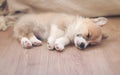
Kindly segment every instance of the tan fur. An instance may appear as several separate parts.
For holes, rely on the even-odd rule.
[[[97,40],[100,36],[101,38],[102,33],[99,25],[98,27],[92,20],[92,19],[87,18],[83,18],[78,16],[63,14],[53,13],[44,13],[42,14],[31,14],[25,15],[19,19],[14,28],[14,32],[15,36],[21,40],[23,37],[27,37],[28,39],[33,36],[34,36],[34,34],[40,37],[45,40],[48,40],[49,44],[50,43],[49,41],[50,38],[50,41],[55,42],[55,40],[61,37],[61,40],[63,40],[62,44],[66,45],[70,43],[71,42],[73,42],[75,35],[79,33],[80,35],[81,33],[83,37],[86,37],[88,34],[89,32],[91,35],[91,39],[89,40],[93,42]]]
[[[65,30],[66,25],[67,25],[71,22],[74,17],[75,16],[70,15],[72,16],[69,15],[63,14],[47,13],[44,13],[46,14],[36,14],[38,15],[32,14],[24,15],[24,16],[20,18],[16,24],[15,29],[14,27],[15,36],[21,38],[23,36],[29,35],[27,34],[34,31],[37,31],[39,34],[39,31],[43,32],[43,35],[45,30],[47,30],[47,32],[51,31],[48,29],[52,26],[49,25],[56,24],[60,29]],[[46,38],[48,37],[44,37],[42,38]]]
[[[85,21],[86,24],[84,25],[87,25],[88,32],[92,35],[91,38],[91,40],[94,40],[102,35],[99,34],[102,34],[101,29],[99,26],[95,25],[95,23],[93,23],[90,19],[86,19],[86,23]]]

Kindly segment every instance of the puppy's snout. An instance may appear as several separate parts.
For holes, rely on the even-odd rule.
[[[82,49],[84,49],[85,45],[83,42],[78,46]]]

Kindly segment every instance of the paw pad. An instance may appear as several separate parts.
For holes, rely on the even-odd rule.
[[[58,51],[63,51],[64,50],[64,46],[61,44],[55,44],[55,49]]]
[[[21,41],[21,43],[23,47],[28,49],[32,47],[32,43],[28,40],[24,41],[25,40]]]
[[[42,45],[42,42],[38,41],[32,43],[34,47],[35,46],[39,46]]]
[[[50,44],[47,44],[47,46],[49,50],[53,50],[54,49],[54,45]]]

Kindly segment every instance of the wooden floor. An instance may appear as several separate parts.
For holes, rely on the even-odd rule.
[[[97,46],[88,48],[85,50],[84,51],[76,49],[75,47],[71,46],[67,47],[64,52],[49,51],[46,47],[46,43],[42,44],[44,45],[40,47],[35,47],[31,49],[23,49],[19,43],[12,37],[13,35],[12,28],[10,28],[6,31],[4,32],[0,32],[0,75],[120,75],[120,17],[116,18],[109,18],[109,23],[105,26],[103,28],[104,32],[109,36],[108,39],[104,40],[102,43]]]

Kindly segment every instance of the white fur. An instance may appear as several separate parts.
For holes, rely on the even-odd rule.
[[[31,48],[32,47],[32,43],[28,38],[24,37],[21,39],[21,44],[23,48]]]
[[[64,33],[65,32],[61,30],[57,27],[58,26],[53,24],[51,25],[50,36],[48,37],[47,46],[49,50],[53,50],[55,47],[55,42],[57,38],[61,37]]]
[[[81,48],[78,46],[82,43],[86,44],[85,45],[85,49],[89,43],[82,37],[75,37],[74,40],[75,45],[77,48]]]
[[[65,50],[64,49],[64,47],[70,43],[70,40],[66,37],[61,37],[57,39],[56,38],[55,45],[55,49],[59,51]]]
[[[27,41],[32,46],[33,43],[34,45],[34,42],[38,42],[36,43],[41,44],[41,41],[36,38],[36,37],[32,35],[31,37],[29,34],[29,32],[31,32],[37,34],[37,36],[41,36],[39,37],[43,39],[43,40],[47,40],[48,44],[47,45],[48,49],[53,50],[54,48],[59,51],[60,51],[64,50],[65,46],[72,42],[76,43],[74,44],[76,45],[79,41],[79,43],[83,42],[85,43],[85,47],[86,49],[88,42],[89,44],[89,41],[85,41],[85,39],[83,38],[79,38],[74,36],[79,33],[83,35],[88,33],[89,31],[88,32],[89,23],[91,28],[94,28],[95,33],[96,31],[97,30],[102,31],[97,26],[95,30],[95,24],[98,25],[98,21],[100,25],[105,24],[106,22],[106,20],[100,20],[95,19],[94,18],[92,22],[90,19],[83,18],[78,16],[79,17],[77,17],[73,15],[59,14],[51,13],[53,14],[49,13],[44,13],[46,14],[42,14],[36,15],[34,14],[26,15],[20,18],[16,24],[15,28],[14,29],[15,34],[17,38],[21,39],[22,44],[26,49],[26,44],[23,42]],[[101,32],[97,33],[98,35],[99,36],[103,34],[99,33]],[[24,38],[24,36],[28,36],[29,35],[29,37]],[[96,37],[94,41],[97,41],[95,40],[99,38],[97,37]],[[97,24],[96,21],[96,20],[97,20]],[[29,39],[30,36],[30,41]],[[99,17],[98,19],[100,19]],[[95,20],[95,23],[94,21]],[[91,25],[92,24],[94,25]],[[91,27],[92,26],[94,27]]]
[[[38,40],[35,36],[34,36],[30,37],[30,39],[31,43],[35,46],[39,46],[42,45],[42,41]]]

